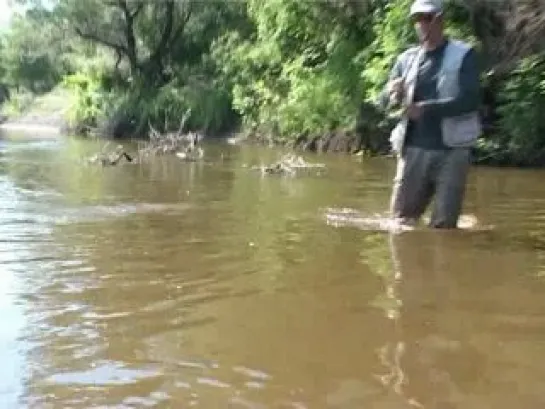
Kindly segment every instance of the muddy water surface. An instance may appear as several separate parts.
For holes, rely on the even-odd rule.
[[[326,171],[304,173],[294,178],[264,177],[249,167],[277,159],[278,151],[214,144],[206,146],[205,162],[185,163],[176,158],[164,158],[145,165],[102,168],[82,166],[78,159],[97,150],[93,142],[10,135],[0,140],[0,361],[0,399],[2,408],[332,408],[529,409],[545,407],[545,192],[543,171],[473,169],[465,211],[490,228],[441,233],[418,231],[395,234],[327,223],[326,209],[351,209],[371,215],[385,212],[394,163],[384,159],[361,161],[344,157],[306,157],[327,164]]]

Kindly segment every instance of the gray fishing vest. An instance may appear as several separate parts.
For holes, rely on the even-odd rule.
[[[465,55],[470,49],[469,44],[456,40],[449,40],[444,53],[438,76],[437,89],[439,98],[452,98],[457,96],[459,91],[459,72]],[[446,146],[454,148],[459,147],[472,147],[482,132],[480,116],[477,110],[463,115],[443,118],[441,125],[443,142]],[[414,47],[404,52],[400,57],[405,88],[404,90],[405,104],[412,103],[418,71],[419,63],[425,51],[422,47]],[[404,145],[409,118],[403,116],[390,135],[390,141],[394,152],[400,153]]]

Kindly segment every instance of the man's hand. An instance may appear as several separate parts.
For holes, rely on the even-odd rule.
[[[405,112],[404,110],[405,115],[412,120],[416,120],[420,118],[422,115],[424,111],[424,106],[423,104],[418,102],[419,103],[412,103],[405,107]]]
[[[402,91],[403,87],[403,78],[396,78],[390,81],[389,80],[388,86],[387,84],[389,94],[395,93],[399,93]]]
[[[396,105],[400,103],[403,96],[404,83],[402,78],[397,78],[390,81],[387,85],[387,89],[388,91],[390,104]]]

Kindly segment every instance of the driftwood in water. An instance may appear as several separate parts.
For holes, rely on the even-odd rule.
[[[138,154],[140,158],[168,154],[174,154],[183,159],[192,160],[201,159],[204,153],[198,144],[203,137],[198,133],[193,132],[183,133],[184,122],[183,120],[177,132],[159,133],[150,123],[149,141],[144,142],[139,144]]]
[[[181,123],[180,127],[176,132],[160,133],[150,124],[149,140],[147,141],[138,143],[137,151],[134,158],[129,154],[119,145],[115,151],[111,153],[106,153],[105,148],[109,145],[106,144],[102,151],[88,159],[88,163],[96,163],[105,166],[113,166],[121,163],[123,159],[132,163],[140,163],[147,158],[169,154],[174,154],[181,159],[188,161],[194,161],[202,158],[204,154],[203,149],[199,146],[202,136],[198,133],[191,132],[185,133],[183,132],[185,121],[185,116]]]
[[[264,174],[295,175],[298,170],[306,169],[321,168],[325,168],[325,165],[320,163],[310,163],[305,161],[301,156],[297,156],[293,154],[287,154],[282,157],[276,162],[271,165],[267,166],[261,166],[253,167],[253,169],[258,169]]]
[[[113,166],[117,165],[121,163],[123,159],[127,162],[131,163],[134,162],[134,158],[125,151],[122,145],[118,145],[116,149],[112,152],[106,153],[105,149],[109,144],[107,143],[100,152],[94,155],[87,159],[87,163],[98,164],[105,166]]]

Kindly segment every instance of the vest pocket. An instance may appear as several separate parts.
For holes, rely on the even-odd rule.
[[[482,133],[482,128],[479,113],[474,112],[456,117],[443,118],[442,122],[442,126],[443,140],[445,144],[450,147],[468,147],[473,146],[475,142]]]

